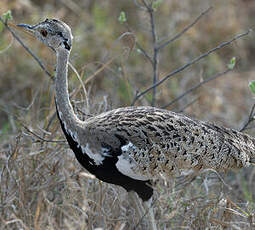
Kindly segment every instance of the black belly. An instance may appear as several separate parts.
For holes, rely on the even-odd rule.
[[[118,154],[111,153],[111,157],[105,157],[105,158],[100,165],[96,165],[93,160],[87,154],[83,152],[81,148],[76,141],[73,140],[73,139],[65,129],[63,123],[60,118],[59,118],[62,129],[65,135],[70,147],[74,153],[77,159],[82,166],[92,174],[96,176],[100,180],[112,184],[118,185],[122,187],[128,191],[135,191],[143,201],[147,201],[151,198],[153,194],[153,190],[150,184],[151,184],[149,180],[145,181],[137,180],[127,176],[118,171],[116,164],[118,160]],[[58,115],[58,110],[57,113]]]

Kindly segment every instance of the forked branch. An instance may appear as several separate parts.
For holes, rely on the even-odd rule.
[[[218,73],[213,76],[206,79],[200,82],[186,91],[182,94],[167,104],[161,107],[162,108],[168,108],[166,107],[170,106],[178,101],[193,91],[197,89],[203,85],[222,76],[228,73],[234,69],[227,69],[222,72]]]
[[[164,48],[168,45],[173,42],[179,38],[186,32],[191,28],[205,15],[213,8],[212,6],[210,7],[204,11],[192,22],[184,28],[181,32],[177,34],[172,38],[167,41],[161,43],[157,48],[159,50],[163,49]]]
[[[202,59],[219,50],[229,45],[235,41],[240,39],[248,35],[253,30],[249,29],[249,30],[243,33],[239,34],[235,36],[231,39],[225,42],[220,43],[219,45],[214,48],[209,50],[206,52],[195,58],[189,62],[185,64],[179,68],[171,72],[160,80],[155,84],[154,84],[143,91],[141,93],[137,94],[132,103],[133,106],[137,100],[141,97],[147,93],[155,87],[157,87],[167,80],[171,77],[184,70],[194,64],[198,62]]]

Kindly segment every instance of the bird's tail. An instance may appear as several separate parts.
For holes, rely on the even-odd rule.
[[[237,137],[236,141],[237,141],[236,145],[239,145],[240,149],[244,152],[249,156],[249,163],[255,165],[255,138],[251,136],[241,132],[234,132],[235,136]]]
[[[209,126],[218,132],[221,133],[224,138],[224,142],[227,142],[232,148],[231,155],[237,160],[241,160],[243,164],[238,164],[240,165],[247,166],[251,164],[255,165],[255,138],[247,134],[237,131],[233,129],[223,127],[212,124]],[[237,162],[239,161],[234,161]]]

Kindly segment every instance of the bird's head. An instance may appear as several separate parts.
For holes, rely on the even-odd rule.
[[[71,50],[72,42],[72,38],[73,38],[70,27],[68,25],[61,21],[56,19],[46,19],[46,20],[35,25],[22,24],[18,24],[17,26],[24,29],[29,32],[49,47],[56,51],[56,52],[60,49],[65,49],[69,51]]]

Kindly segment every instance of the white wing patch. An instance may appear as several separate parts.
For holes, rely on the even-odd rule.
[[[104,156],[106,156],[106,154],[102,155],[99,153],[93,153],[89,147],[89,146],[88,142],[85,147],[81,146],[82,150],[83,153],[87,155],[92,159],[93,159],[96,165],[98,165],[102,164],[102,163],[105,158]]]
[[[123,174],[134,179],[139,180],[145,181],[149,179],[149,178],[144,175],[139,174],[136,169],[138,168],[138,166],[134,160],[129,156],[128,152],[133,150],[136,148],[130,141],[128,144],[121,147],[122,153],[118,158],[119,159],[116,164],[117,169]]]

